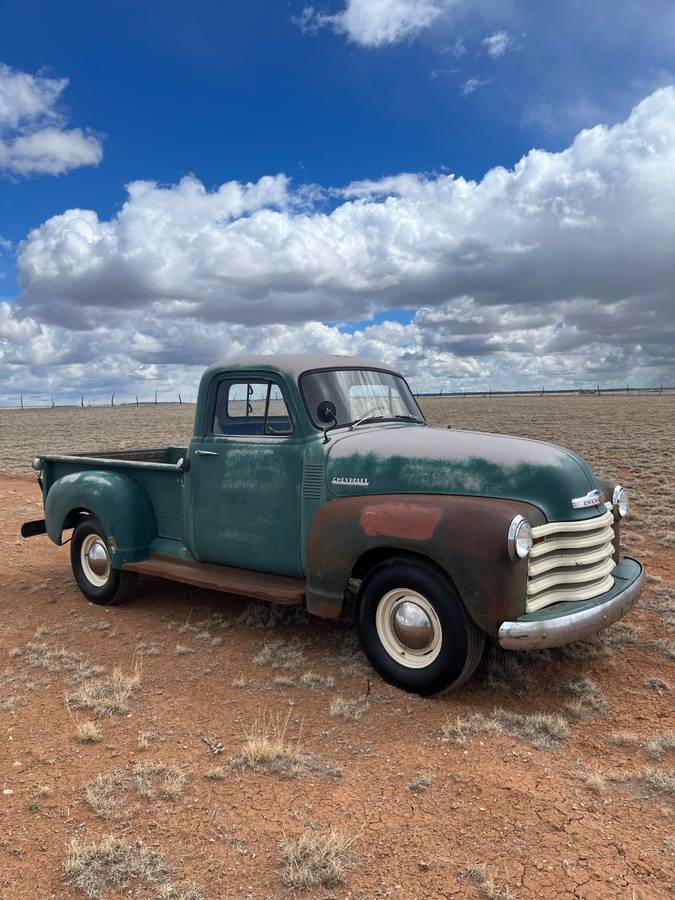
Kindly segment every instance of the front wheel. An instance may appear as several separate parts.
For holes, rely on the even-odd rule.
[[[432,566],[405,559],[392,559],[377,566],[367,577],[362,585],[357,620],[358,635],[363,649],[374,668],[388,682],[402,689],[422,695],[431,695],[446,689],[460,686],[472,675],[482,656],[484,645],[484,635],[470,618],[448,580]]]
[[[138,578],[138,574],[113,568],[111,563],[106,534],[99,520],[92,516],[88,516],[80,521],[74,529],[71,542],[71,563],[74,575],[80,590],[90,602],[99,605],[115,605],[123,602],[131,596],[136,588]]]

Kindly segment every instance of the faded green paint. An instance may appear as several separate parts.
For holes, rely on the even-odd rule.
[[[114,538],[117,548],[112,555],[113,565],[120,566],[123,562],[141,560],[149,555],[152,542],[157,536],[157,522],[149,492],[137,481],[126,475],[109,471],[86,470],[70,472],[59,476],[48,492],[45,503],[45,513],[48,537],[57,544],[61,543],[64,525],[72,527],[75,521],[68,519],[74,509],[92,513],[99,518],[107,534]]]
[[[167,464],[186,454],[189,466],[186,472],[143,468],[142,455],[110,454],[129,461],[124,469],[99,463],[45,461],[44,482],[48,536],[58,544],[63,529],[74,525],[76,509],[96,514],[117,546],[113,564],[143,560],[152,552],[292,576],[306,576],[308,606],[316,615],[338,614],[350,576],[365,554],[390,550],[425,555],[449,574],[475,622],[492,634],[502,620],[518,618],[524,611],[526,563],[508,559],[505,538],[510,520],[518,511],[534,525],[547,521],[573,521],[598,515],[598,508],[573,510],[569,501],[599,486],[606,491],[612,486],[598,482],[583,458],[552,444],[497,435],[431,428],[421,424],[381,423],[335,429],[326,441],[307,415],[298,381],[302,371],[319,368],[362,367],[394,371],[371,361],[331,357],[250,358],[211,366],[201,379],[191,446],[154,452]],[[216,383],[231,376],[243,379],[270,379],[281,388],[295,428],[291,436],[223,436],[212,433]]]
[[[328,449],[327,480],[331,493],[337,497],[355,494],[420,493],[446,494],[521,500],[541,509],[550,522],[587,518],[597,515],[597,508],[573,510],[570,504],[571,497],[582,496],[598,485],[591,470],[580,457],[556,445],[525,439],[492,434],[432,428],[411,424],[390,424],[379,426],[364,426],[336,437]],[[333,478],[350,477],[368,480],[367,489],[335,484]]]

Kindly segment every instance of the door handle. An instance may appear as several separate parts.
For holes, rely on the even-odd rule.
[[[217,452],[199,449],[195,451],[196,455],[203,456],[214,457],[219,455]]]

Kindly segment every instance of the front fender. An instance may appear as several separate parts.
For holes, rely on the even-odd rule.
[[[546,521],[542,511],[528,503],[508,500],[460,496],[407,494],[341,498],[327,503],[317,511],[310,530],[308,553],[307,607],[310,612],[327,617],[339,615],[350,578],[359,559],[372,550],[410,552],[429,559],[447,573],[472,619],[486,633],[496,635],[501,622],[523,614],[526,596],[527,560],[511,560],[507,547],[507,535],[510,522],[516,514],[524,515],[533,527]]]
[[[119,568],[124,562],[132,562],[147,558],[150,552],[150,545],[157,535],[157,526],[154,511],[148,494],[138,482],[124,474],[98,470],[71,473],[59,478],[49,489],[45,503],[46,532],[53,542],[60,545],[64,528],[68,526],[70,514],[76,510],[85,510],[95,515],[101,522],[106,533],[114,542],[111,558],[114,566]]]

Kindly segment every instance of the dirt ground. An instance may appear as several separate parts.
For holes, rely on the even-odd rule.
[[[600,475],[614,475],[629,487],[635,500],[624,548],[646,562],[649,586],[638,608],[599,640],[557,652],[513,655],[490,649],[477,676],[464,689],[429,701],[390,688],[371,672],[354,643],[352,623],[309,620],[302,614],[150,579],[142,580],[137,598],[122,607],[102,608],[88,604],[73,584],[67,551],[41,537],[23,541],[18,534],[22,521],[41,516],[40,496],[26,463],[36,451],[186,443],[194,410],[190,407],[0,411],[0,898],[162,897],[167,898],[509,898],[666,898],[675,894],[675,527],[675,397],[426,400],[424,410],[432,423],[559,440],[586,456]],[[289,886],[288,855],[304,834],[307,865],[318,864],[326,883],[304,888]],[[118,694],[109,709],[83,707],[118,666]],[[255,756],[254,749],[276,743],[276,755]]]

